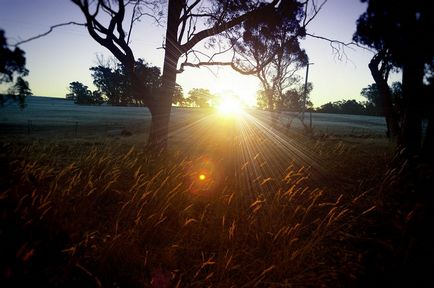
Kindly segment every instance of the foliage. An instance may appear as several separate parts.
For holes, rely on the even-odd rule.
[[[284,109],[283,101],[283,97],[284,90],[291,86],[299,80],[294,73],[307,64],[307,56],[304,50],[300,48],[299,42],[299,38],[304,36],[305,31],[300,24],[304,16],[303,11],[303,5],[296,1],[286,1],[282,10],[277,13],[271,9],[265,11],[260,19],[250,19],[244,22],[241,29],[235,32],[231,39],[236,53],[235,60],[239,66],[237,70],[242,73],[247,74],[254,73],[262,83],[263,95],[267,100],[267,105],[269,110],[279,109]]]
[[[369,114],[376,115],[384,115],[384,112],[382,108],[382,101],[381,96],[376,83],[373,83],[362,89],[360,93],[363,97],[367,98],[368,103],[366,103],[367,109],[370,111]],[[402,112],[402,84],[399,82],[393,82],[390,89],[392,98],[392,104],[394,108],[400,115]]]
[[[13,99],[15,102],[17,99],[21,109],[25,108],[25,97],[33,95],[29,86],[28,82],[25,80],[20,76],[19,76],[13,86],[8,89],[8,97]]]
[[[25,67],[26,60],[24,56],[25,52],[16,46],[14,50],[9,49],[8,46],[4,30],[0,30],[0,84],[4,82],[13,82],[15,73],[21,76],[27,76],[29,71]]]
[[[107,98],[108,103],[112,105],[121,106],[131,105],[144,106],[144,101],[143,97],[150,97],[158,93],[158,90],[161,84],[160,69],[157,67],[145,63],[143,59],[140,59],[135,62],[135,69],[136,79],[138,82],[142,93],[134,93],[131,80],[127,73],[126,67],[120,63],[116,63],[114,67],[112,67],[101,65],[90,68],[94,80],[94,84]]]
[[[360,93],[363,97],[367,98],[368,102],[373,104],[376,108],[380,106],[380,97],[379,92],[377,86],[378,85],[374,83],[367,86],[369,87],[362,88],[362,89]],[[376,112],[380,114],[378,115],[382,115],[380,113],[383,111],[379,110]]]
[[[189,99],[184,97],[182,86],[181,87],[178,83],[175,88],[174,94],[172,98],[172,103],[175,105],[183,107],[185,106],[189,106]]]
[[[21,109],[25,108],[25,97],[31,95],[32,95],[28,82],[21,77],[27,76],[29,72],[25,67],[26,61],[24,54],[26,53],[18,47],[13,50],[9,49],[4,30],[0,30],[0,84],[14,82],[14,76],[18,75],[16,82],[12,84],[8,91],[8,95],[0,94],[0,106],[3,106],[8,99],[12,99],[14,101],[18,101]]]
[[[378,51],[384,49],[388,49],[392,60],[395,65],[402,67],[403,64],[416,57],[422,57],[424,62],[428,62],[432,60],[434,49],[434,42],[431,36],[434,32],[434,12],[429,0],[415,1],[410,3],[406,1],[382,0],[361,0],[368,3],[367,11],[360,16],[357,22],[357,31],[353,37],[355,41],[364,45],[374,48]]]
[[[256,104],[258,108],[262,110],[266,110],[268,106],[268,100],[267,98],[264,90],[258,90],[256,96]]]
[[[304,89],[304,85],[300,85],[299,87],[290,89],[286,91],[285,92],[283,96],[283,109],[291,111],[294,111],[299,112],[303,110],[303,105],[305,104],[307,109],[312,109],[313,105],[313,104],[310,100],[309,95],[313,89],[313,84],[310,82],[308,82],[306,92],[306,101],[304,101],[305,93]]]
[[[122,70],[118,67],[114,69],[106,67],[100,65],[95,67],[91,67],[90,69],[92,72],[93,82],[96,87],[104,94],[107,99],[107,102],[112,105],[119,105],[127,100],[128,90],[127,84],[122,74]]]
[[[387,124],[392,127],[393,134],[398,134],[397,143],[406,149],[406,155],[413,156],[422,152],[434,154],[431,141],[423,141],[423,138],[434,139],[434,129],[428,129],[425,137],[422,128],[422,118],[428,115],[429,126],[434,126],[434,115],[427,104],[430,98],[424,98],[424,78],[427,73],[426,65],[430,64],[434,58],[434,42],[432,36],[434,32],[434,12],[431,1],[426,0],[407,2],[408,1],[378,0],[362,0],[369,3],[366,12],[361,15],[357,22],[357,31],[352,38],[357,42],[377,50],[378,52],[371,61],[370,65],[371,73],[381,92]],[[399,120],[393,114],[393,110],[386,81],[391,65],[401,68],[403,76],[402,85],[402,114]],[[382,67],[378,69],[379,62],[383,62]]]
[[[342,101],[329,102],[323,105],[316,109],[316,112],[325,113],[345,114],[364,115],[372,115],[371,107],[366,103],[358,102],[355,100],[340,100]]]
[[[199,88],[194,88],[188,92],[189,97],[188,95],[187,101],[193,105],[194,106],[202,108],[207,108],[211,106],[216,97],[207,89]]]
[[[66,94],[66,99],[74,101],[77,104],[97,105],[101,105],[104,101],[101,92],[97,91],[90,91],[87,86],[77,81],[75,81],[70,83],[69,87],[70,93]]]

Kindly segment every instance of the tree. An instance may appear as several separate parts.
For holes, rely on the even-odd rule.
[[[381,92],[385,107],[391,107],[386,101],[391,98],[387,96],[388,90],[384,82],[387,78],[390,65],[401,68],[403,76],[402,80],[403,114],[400,142],[406,149],[408,155],[414,155],[421,151],[422,143],[422,134],[421,121],[423,107],[422,103],[423,83],[425,72],[425,65],[433,62],[434,52],[434,11],[429,0],[414,1],[372,0],[361,0],[368,3],[367,11],[358,19],[356,32],[353,39],[361,44],[374,48],[378,51],[369,65],[374,78]],[[386,119],[390,112],[385,110]],[[428,122],[434,121],[432,116]]]
[[[305,36],[305,28],[301,26],[304,15],[303,4],[295,1],[286,1],[285,6],[284,13],[274,13],[274,11],[265,11],[262,18],[258,20],[249,19],[243,23],[241,31],[236,31],[231,39],[238,56],[235,57],[235,61],[244,64],[239,68],[243,74],[255,73],[262,85],[263,91],[268,103],[268,111],[283,110],[283,91],[295,83],[299,80],[294,76],[296,71],[307,64],[307,56],[304,50],[300,48],[298,39]]]
[[[90,104],[95,104],[100,105],[104,103],[104,98],[100,90],[95,90],[91,92],[91,99]]]
[[[187,105],[189,101],[185,98],[184,99],[183,90],[181,86],[177,84],[175,88],[175,90],[174,94],[172,98],[172,104],[179,106],[185,106]]]
[[[157,95],[161,86],[161,73],[159,68],[155,66],[151,66],[142,59],[139,59],[136,63],[136,71],[138,80],[143,86],[144,91],[142,95],[132,93],[132,84],[129,78],[126,74],[125,67],[120,63],[115,63],[114,65],[106,64],[101,64],[91,68],[94,85],[107,97],[109,104],[117,106],[133,105],[140,106],[144,106],[144,95]],[[183,106],[187,104],[187,100],[183,96],[182,86],[176,84],[173,97],[172,98],[172,104]]]
[[[76,81],[69,83],[69,87],[70,93],[66,94],[66,99],[71,100],[72,100],[77,104],[84,104],[91,105],[95,104],[100,105],[103,103],[103,99],[102,95],[100,91],[90,91],[87,86],[77,81]]]
[[[368,110],[364,104],[353,99],[351,100],[344,100],[332,102],[329,102],[316,109],[316,112],[324,113],[341,114],[346,114],[363,115],[368,114]]]
[[[18,100],[19,105],[21,109],[24,109],[25,105],[25,97],[33,95],[30,88],[29,87],[29,83],[20,76],[18,76],[16,81],[13,86],[8,89],[8,93],[14,100]]]
[[[155,8],[155,1],[110,1],[100,0],[91,2],[87,0],[72,0],[81,10],[86,19],[86,26],[91,37],[111,52],[124,66],[132,82],[133,89],[132,93],[145,95],[143,98],[144,105],[148,107],[152,116],[152,122],[147,146],[152,150],[159,152],[166,149],[167,145],[168,129],[172,99],[174,93],[177,73],[183,70],[186,65],[196,67],[203,64],[214,65],[219,65],[223,63],[211,63],[212,57],[205,64],[202,60],[195,63],[188,62],[190,54],[198,55],[193,49],[201,41],[237,28],[246,20],[254,19],[259,21],[264,15],[287,13],[286,9],[296,0],[274,1],[225,1],[217,0],[207,1],[168,0],[165,45],[165,52],[162,79],[162,85],[158,95],[146,95],[135,70],[135,59],[134,54],[129,44],[131,29],[127,31],[124,27],[127,7],[132,9],[131,18],[129,22],[129,27],[133,27],[138,18],[136,13],[140,7],[143,15],[143,9],[149,8]],[[178,64],[182,56],[185,60],[178,70]],[[225,64],[235,67],[237,63],[231,62]],[[198,31],[199,27],[204,27],[203,30]]]
[[[262,110],[266,110],[268,107],[268,101],[267,96],[264,90],[258,90],[257,92],[256,99],[257,107]]]
[[[300,87],[290,89],[286,91],[285,92],[283,96],[283,108],[289,110],[289,111],[300,112],[303,110],[303,105],[306,104],[306,105],[310,110],[313,106],[313,103],[310,101],[309,96],[310,93],[313,89],[313,84],[310,82],[308,82],[306,92],[306,103],[304,103],[304,86],[298,86]]]
[[[188,92],[189,98],[188,96],[188,101],[192,104],[197,107],[204,108],[208,108],[210,107],[210,103],[215,99],[215,97],[208,89],[198,88],[194,88]]]
[[[120,63],[116,63],[110,67],[110,65],[105,65],[101,64],[90,68],[94,80],[93,83],[107,98],[109,104],[117,106],[133,105],[140,106],[144,106],[144,95],[156,95],[161,85],[160,69],[155,66],[151,66],[142,59],[139,58],[135,63],[135,69],[137,77],[137,81],[143,86],[143,93],[141,94],[133,93],[133,88],[125,66]]]
[[[382,97],[383,97],[380,92],[376,83],[374,83],[369,85],[361,90],[360,94],[367,99],[366,106],[369,114],[374,115],[379,115],[384,116],[384,111]],[[393,82],[390,88],[389,87],[390,101],[394,113],[399,119],[402,112],[402,86],[400,82]],[[392,134],[388,127],[388,135]]]
[[[14,100],[18,100],[21,108],[24,108],[25,96],[32,95],[27,81],[26,81],[21,77],[27,76],[29,72],[25,67],[26,62],[25,55],[24,57],[25,52],[16,46],[14,50],[9,49],[5,35],[4,30],[0,30],[0,84],[5,83],[9,83],[14,82],[15,75],[18,75],[17,81],[9,90],[9,95],[0,95],[0,105],[3,105],[7,98],[11,98]]]
[[[100,66],[91,67],[90,69],[93,80],[94,85],[98,88],[101,93],[105,95],[109,104],[116,106],[122,105],[123,100],[125,100],[128,88],[127,87],[126,79],[122,73],[122,69],[117,65],[115,68],[99,65]]]
[[[380,96],[377,85],[376,83],[369,85],[361,90],[360,94],[368,100],[368,103],[372,103],[374,107],[375,111],[377,115],[383,115],[382,110],[380,106]]]

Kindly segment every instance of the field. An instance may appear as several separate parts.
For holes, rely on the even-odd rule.
[[[0,120],[0,128],[2,133],[20,133],[27,134],[53,130],[58,135],[63,136],[76,133],[80,135],[111,134],[120,129],[133,129],[135,133],[147,129],[150,119],[150,114],[147,108],[135,107],[90,106],[76,105],[72,102],[61,99],[42,97],[27,97],[27,108],[22,111],[13,103],[1,109]],[[384,118],[382,117],[312,113],[312,125],[317,133],[344,135],[353,135],[384,136],[386,128]],[[191,117],[191,108],[175,108],[172,117],[175,130]],[[287,113],[280,114],[280,124],[287,127],[289,122],[292,128],[297,129],[304,128],[297,117],[298,113]],[[261,119],[269,119],[268,112],[256,111],[255,116]],[[310,113],[305,113],[305,121],[308,126]]]
[[[271,127],[270,116],[265,112],[251,110],[238,117],[223,117],[212,111],[197,109],[175,108],[171,117],[169,152],[156,158],[144,151],[150,116],[146,109],[136,107],[78,106],[66,101],[31,97],[25,110],[20,112],[13,105],[0,110],[1,151],[1,220],[3,225],[1,273],[6,286],[34,285],[84,287],[369,287],[382,282],[378,277],[388,278],[388,266],[395,258],[385,257],[383,243],[372,239],[373,221],[383,214],[381,196],[388,191],[390,181],[399,171],[390,171],[387,166],[394,154],[394,145],[384,138],[384,120],[374,117],[312,114],[313,131],[308,134],[296,120],[288,127],[291,115],[281,115],[279,124]]]

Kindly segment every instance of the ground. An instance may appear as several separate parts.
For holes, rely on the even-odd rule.
[[[252,112],[234,117],[223,117],[211,111],[199,109],[173,115],[168,152],[155,158],[144,151],[147,127],[124,122],[118,130],[80,124],[78,132],[73,129],[65,131],[65,124],[47,129],[31,127],[20,134],[11,129],[2,135],[2,195],[0,203],[4,208],[2,216],[2,278],[8,286],[37,283],[48,286],[78,285],[136,287],[284,287],[297,286],[344,287],[371,284],[373,272],[366,265],[373,256],[367,248],[377,243],[365,239],[371,237],[370,224],[382,208],[380,194],[394,151],[394,145],[375,131],[369,135],[368,130],[334,133],[327,131],[308,133],[293,126],[288,129],[283,121],[273,128],[265,112]]]

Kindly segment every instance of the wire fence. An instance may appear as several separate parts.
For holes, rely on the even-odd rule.
[[[386,136],[387,128],[383,117],[336,114],[330,114],[306,112],[303,120],[302,113],[298,112],[283,112],[278,114],[275,120],[281,128],[290,130],[309,131],[315,134],[348,136],[361,137],[366,137],[370,136],[381,137]]]
[[[149,124],[144,121],[126,122],[119,122],[89,123],[81,121],[63,121],[49,122],[45,120],[40,120],[30,119],[25,122],[17,123],[10,123],[0,122],[0,134],[4,136],[24,135],[33,136],[48,136],[71,137],[94,136],[129,136],[133,134],[146,132],[149,128]]]

